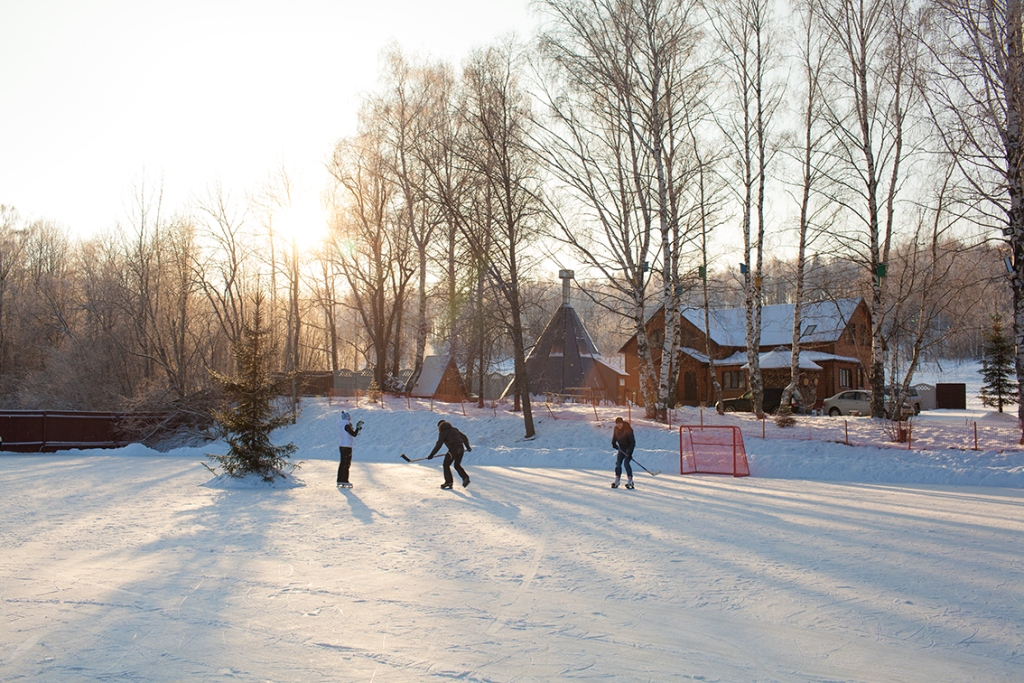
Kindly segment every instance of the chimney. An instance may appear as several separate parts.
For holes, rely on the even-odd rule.
[[[563,306],[570,306],[570,282],[574,277],[574,271],[570,270],[559,270],[559,278],[563,280]]]

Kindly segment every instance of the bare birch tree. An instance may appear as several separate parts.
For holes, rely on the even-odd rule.
[[[731,103],[726,108],[731,114],[721,117],[721,124],[734,154],[734,166],[738,181],[744,263],[741,269],[745,295],[747,361],[747,374],[752,396],[752,410],[762,417],[763,384],[759,363],[764,253],[766,226],[765,190],[772,153],[770,139],[773,135],[773,121],[782,96],[781,89],[770,82],[771,72],[777,65],[773,12],[774,3],[770,0],[731,0],[724,3],[712,5],[712,25],[726,56],[724,60],[732,89]]]
[[[847,229],[834,232],[841,248],[855,258],[871,279],[871,295],[868,303],[872,318],[872,337],[869,379],[872,388],[871,411],[873,417],[884,418],[885,354],[884,334],[887,291],[885,279],[888,260],[897,227],[898,200],[906,182],[908,158],[914,149],[910,136],[913,113],[920,100],[920,45],[911,29],[915,20],[909,0],[819,0],[819,17],[837,51],[828,74],[837,87],[837,97],[828,99],[828,118],[837,138],[838,172],[828,179],[843,187],[834,199],[843,205],[851,222]]]
[[[790,374],[790,381],[783,391],[780,412],[788,411],[793,396],[798,390],[802,374],[799,360],[804,336],[802,311],[806,296],[807,251],[831,223],[830,217],[835,211],[827,197],[827,181],[830,174],[830,163],[835,157],[831,142],[834,138],[825,110],[825,99],[829,95],[824,76],[832,48],[828,33],[820,30],[821,21],[817,14],[819,8],[813,0],[799,4],[797,11],[801,24],[795,47],[799,56],[801,96],[799,114],[799,134],[789,153],[799,166],[797,248],[794,276],[794,306]],[[809,398],[805,392],[800,395],[802,404]]]
[[[548,205],[551,214],[560,228],[560,236],[586,264],[601,274],[627,308],[637,337],[640,362],[640,386],[648,416],[664,419],[675,398],[680,294],[679,266],[683,224],[682,188],[693,173],[692,154],[683,117],[688,108],[700,108],[705,75],[695,57],[700,33],[695,18],[696,3],[677,0],[545,0],[537,3],[553,20],[541,40],[541,51],[548,67],[544,100],[548,116],[536,148],[552,173],[573,198],[573,206]],[[664,308],[666,330],[660,349],[653,349],[647,334],[648,306],[653,299]],[[651,296],[652,265],[661,271],[660,296]]]

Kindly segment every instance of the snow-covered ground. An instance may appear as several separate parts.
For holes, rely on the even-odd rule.
[[[612,408],[534,406],[539,436],[523,441],[522,417],[500,410],[389,400],[387,407],[346,404],[367,426],[356,442],[351,491],[335,489],[337,407],[306,400],[299,424],[274,434],[276,443],[296,442],[299,487],[217,486],[201,461],[223,446],[160,453],[138,446],[111,451],[0,456],[0,681],[417,681],[458,679],[470,681],[1020,681],[1024,670],[1024,453],[1016,444],[1020,431],[984,414],[924,417],[938,431],[919,446],[888,443],[883,426],[869,419],[802,418],[788,431],[747,418],[679,410],[675,421],[737,423],[743,430],[753,477],[679,476],[678,431],[631,416],[638,438],[637,459],[660,476],[637,472],[637,491],[610,490]],[[464,462],[473,479],[469,488],[442,492],[439,459],[406,465],[398,455],[426,456],[442,416],[467,433],[474,446]],[[974,420],[992,432],[976,452],[971,443],[948,444]]]

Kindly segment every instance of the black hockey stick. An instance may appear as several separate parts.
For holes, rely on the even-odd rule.
[[[424,457],[412,459],[411,460],[408,456],[403,453],[399,456],[407,462],[416,462],[429,459],[429,457]]]
[[[651,471],[649,470],[631,456],[628,456],[631,461],[639,467],[646,472],[654,476],[661,474],[661,470]],[[623,451],[617,451],[618,454]]]

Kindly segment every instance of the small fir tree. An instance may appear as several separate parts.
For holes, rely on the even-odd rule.
[[[1001,414],[1003,406],[1018,403],[1018,387],[1015,377],[1015,350],[1013,342],[1004,330],[1002,316],[997,314],[992,317],[992,327],[986,335],[983,351],[982,370],[983,384],[980,397],[983,404],[990,407],[996,407]]]
[[[223,388],[228,397],[228,403],[222,408],[214,412],[214,418],[230,447],[226,455],[209,454],[209,457],[221,465],[226,473],[236,478],[252,473],[258,474],[266,481],[272,481],[295,468],[287,459],[298,449],[292,444],[274,446],[269,439],[272,431],[291,422],[290,414],[275,407],[276,388],[270,377],[269,371],[274,351],[269,340],[270,332],[263,319],[262,296],[256,295],[251,321],[244,322],[241,336],[233,345],[236,368],[234,377],[213,373],[215,379]]]

